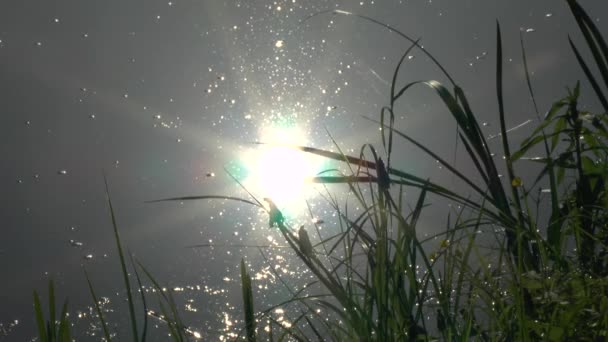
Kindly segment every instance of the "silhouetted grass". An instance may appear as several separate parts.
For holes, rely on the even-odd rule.
[[[508,140],[503,99],[502,48],[500,25],[496,25],[496,96],[506,179],[500,176],[490,148],[464,92],[438,61],[412,38],[372,18],[342,11],[331,13],[356,17],[388,28],[411,42],[399,61],[393,74],[388,105],[382,108],[379,120],[368,119],[382,128],[382,152],[369,144],[362,145],[358,156],[345,155],[337,143],[335,152],[304,146],[291,147],[345,164],[349,173],[329,169],[313,179],[318,184],[345,184],[354,202],[339,203],[329,191],[321,194],[334,211],[340,233],[325,237],[317,226],[293,228],[283,217],[278,203],[266,198],[267,206],[250,193],[252,199],[211,195],[178,197],[154,201],[180,201],[206,199],[234,200],[268,210],[270,225],[278,229],[288,245],[315,277],[295,292],[274,269],[277,278],[291,294],[284,302],[255,313],[253,306],[252,281],[242,260],[241,271],[245,327],[237,339],[258,340],[369,340],[386,341],[409,340],[479,340],[483,341],[572,340],[600,340],[608,338],[608,181],[607,114],[582,111],[579,104],[581,95],[578,82],[541,117],[535,98],[522,37],[521,45],[527,85],[538,119],[538,127],[517,148]],[[474,177],[464,173],[394,125],[396,102],[403,101],[411,87],[428,87],[445,106],[457,125],[458,137],[477,173]],[[143,308],[143,333],[140,339],[131,287],[112,206],[109,202],[115,238],[128,297],[133,340],[145,340],[149,312],[137,268],[142,270],[156,290],[163,319],[174,341],[183,341],[194,335],[182,322],[174,300],[139,262],[130,262],[136,272]],[[582,70],[604,110],[608,111],[605,92],[608,87],[608,48],[598,28],[575,0],[566,0],[593,57],[593,65],[587,63],[570,37],[569,43]],[[392,161],[400,157],[393,147],[394,139],[403,139],[420,149],[469,187],[469,193],[458,193],[439,183],[391,167]],[[431,59],[450,81],[449,87],[434,80],[397,84],[403,61],[412,49],[419,49]],[[444,198],[457,205],[446,217],[445,231],[422,241],[416,234],[419,221],[430,195]],[[539,163],[542,167],[535,180],[528,186],[517,170],[518,163]],[[278,307],[292,305],[294,318],[288,327],[276,321],[270,313]],[[35,305],[40,339],[54,329],[41,330],[44,321],[36,294]],[[419,196],[410,208],[404,195],[407,188],[419,188]],[[544,157],[526,158],[526,154],[540,147]],[[101,312],[97,309],[106,337],[111,339]],[[266,331],[258,328],[261,322],[269,323]],[[314,240],[308,236],[315,227]],[[92,297],[97,300],[91,284]]]
[[[33,292],[34,304],[34,310],[39,340],[42,342],[71,341],[70,324],[68,317],[68,303],[67,298],[64,303],[58,321],[56,319],[55,293],[53,280],[49,280],[48,290],[49,302],[48,306],[49,314],[49,319],[45,321],[42,307],[38,293],[35,291]]]

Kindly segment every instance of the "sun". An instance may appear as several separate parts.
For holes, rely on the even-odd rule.
[[[294,216],[300,215],[306,207],[305,201],[317,193],[309,180],[322,170],[324,162],[323,158],[306,153],[290,147],[295,145],[302,146],[308,146],[310,142],[304,129],[294,125],[286,127],[275,125],[269,125],[259,129],[259,141],[263,145],[256,145],[242,154],[243,165],[247,170],[243,185],[251,192],[257,196],[270,198],[283,210],[289,215]]]

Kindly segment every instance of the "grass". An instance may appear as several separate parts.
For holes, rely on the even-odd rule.
[[[71,341],[70,324],[68,317],[68,301],[66,300],[63,305],[59,320],[56,320],[55,293],[53,280],[49,280],[48,290],[49,302],[48,304],[49,316],[48,320],[45,320],[41,302],[38,293],[35,291],[33,292],[35,317],[38,330],[38,337],[41,342],[68,341]]]
[[[413,39],[391,27],[390,29],[411,42],[394,70],[388,104],[381,110],[379,120],[368,119],[382,128],[382,152],[370,144],[363,145],[358,156],[345,155],[336,143],[337,153],[299,145],[292,148],[344,163],[350,172],[328,170],[313,180],[321,184],[343,183],[348,189],[352,199],[340,204],[329,192],[322,194],[335,212],[340,233],[325,237],[316,225],[294,229],[284,219],[278,206],[267,198],[268,207],[250,193],[252,200],[225,196],[193,196],[165,199],[160,201],[215,199],[239,201],[268,210],[271,225],[280,231],[288,245],[315,277],[298,291],[291,289],[279,274],[274,274],[292,294],[284,302],[256,313],[253,306],[252,280],[243,261],[241,271],[245,326],[237,339],[278,341],[283,340],[445,340],[520,341],[599,340],[608,338],[608,166],[607,130],[608,47],[598,29],[576,0],[566,0],[593,59],[592,64],[585,60],[576,44],[568,37],[572,51],[604,112],[592,113],[580,109],[581,92],[578,82],[541,117],[535,98],[522,38],[521,43],[528,90],[538,117],[538,127],[516,149],[508,139],[503,98],[501,25],[496,25],[496,97],[507,176],[501,177],[487,142],[464,92],[436,59]],[[396,103],[403,101],[411,87],[428,87],[445,106],[457,125],[459,139],[477,172],[477,178],[466,175],[394,125]],[[111,202],[107,196],[126,290],[128,294],[131,337],[133,341],[146,341],[148,309],[138,268],[156,290],[160,314],[174,342],[198,337],[181,320],[174,299],[138,261],[130,260],[138,283],[137,291],[133,289]],[[458,193],[441,184],[391,167],[391,161],[399,157],[392,148],[394,139],[403,139],[419,148],[468,186],[470,193]],[[451,83],[444,85],[436,81],[421,81],[398,85],[399,73],[404,59],[412,49],[419,49],[434,62]],[[415,232],[429,196],[444,198],[457,205],[446,217],[445,231],[422,241]],[[57,326],[52,284],[49,290],[51,316],[46,329],[38,294],[33,295],[40,341],[69,341],[67,302]],[[274,320],[271,313],[277,306],[296,307],[291,327]],[[542,169],[529,185],[519,175],[517,167],[520,163],[539,163]],[[407,188],[419,188],[419,196],[411,208],[404,199]],[[389,27],[372,18],[341,11],[332,11],[336,14],[351,16]],[[113,339],[97,305],[97,311],[106,340]],[[134,292],[139,292],[143,310],[138,318],[134,301]],[[531,159],[525,155],[540,149],[545,156]],[[319,242],[313,245],[308,234],[314,229]],[[95,292],[87,274],[92,297],[97,304]],[[260,322],[268,322],[269,329],[259,329]],[[363,208],[354,214],[353,207]]]

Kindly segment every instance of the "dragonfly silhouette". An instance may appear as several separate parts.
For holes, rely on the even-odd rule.
[[[299,228],[298,233],[298,241],[297,241],[302,253],[307,256],[309,257],[313,257],[314,255],[314,250],[311,243],[310,239],[303,225]]]
[[[378,157],[378,160],[376,164],[376,172],[378,187],[383,191],[388,190],[390,186],[390,181],[391,181],[385,165],[382,159]]]
[[[275,226],[279,227],[280,225],[284,223],[285,219],[282,213],[277,207],[273,201],[269,198],[263,198],[264,201],[268,203],[270,209],[269,214],[269,228],[271,228]]]
[[[268,203],[270,209],[269,214],[269,228],[275,227],[282,228],[284,224],[285,219],[281,211],[277,207],[275,203],[269,198],[264,198],[263,200]],[[314,250],[311,243],[310,239],[303,225],[298,229],[298,237],[299,238],[295,239],[301,252],[308,257],[314,257]]]

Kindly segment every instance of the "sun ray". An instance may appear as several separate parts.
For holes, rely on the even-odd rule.
[[[242,153],[240,157],[245,172],[242,176],[244,186],[252,192],[261,196],[270,198],[277,203],[288,216],[295,217],[304,213],[305,205],[305,200],[316,194],[315,188],[308,180],[322,170],[324,163],[323,159],[288,147],[287,145],[310,145],[305,128],[295,125],[275,125],[262,126],[259,131],[259,140],[264,145],[257,145]]]

